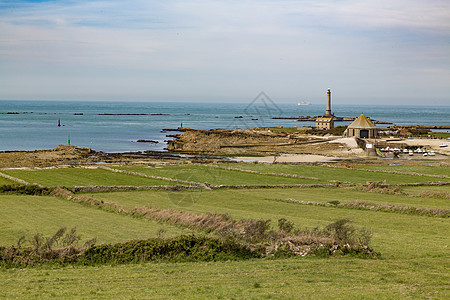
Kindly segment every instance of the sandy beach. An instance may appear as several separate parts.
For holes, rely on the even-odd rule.
[[[281,154],[283,155],[275,156],[253,157],[236,157],[235,159],[239,161],[252,162],[266,162],[270,163],[277,162],[288,163],[311,162],[325,162],[339,159],[338,157],[334,157],[321,155],[303,154]]]

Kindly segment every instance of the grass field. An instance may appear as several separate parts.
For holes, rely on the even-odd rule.
[[[166,191],[134,191],[85,194],[99,200],[120,204],[127,207],[146,206],[154,208],[168,208],[197,213],[228,213],[234,218],[271,219],[274,226],[279,218],[286,218],[300,228],[322,227],[338,219],[351,218],[356,228],[366,227],[373,232],[372,247],[383,256],[379,259],[297,257],[286,259],[266,259],[242,261],[214,262],[153,263],[89,267],[73,266],[63,267],[45,266],[22,269],[0,269],[0,297],[9,298],[132,298],[285,299],[301,298],[314,299],[347,298],[390,299],[421,298],[450,299],[449,285],[450,247],[450,220],[446,218],[344,208],[314,206],[284,201],[289,198],[320,202],[337,201],[344,203],[355,200],[375,203],[428,208],[450,209],[450,200],[444,197],[418,197],[421,191],[449,192],[449,186],[435,186],[403,187],[404,195],[373,193],[350,189],[324,187],[316,188],[238,189]],[[106,211],[50,196],[0,195],[0,245],[15,244],[20,236],[40,232],[50,236],[61,226],[76,227],[83,240],[97,237],[100,243],[152,237],[163,227],[169,236],[192,231],[145,219]],[[167,166],[162,168],[126,167],[119,168],[152,175],[219,184],[284,184],[302,180],[309,183],[326,183],[332,180],[356,183],[385,180],[389,183],[432,181],[433,177],[397,174],[307,165],[222,164],[220,166],[253,170],[263,173],[273,172],[318,177],[320,181],[268,175],[255,174],[196,165]],[[32,171],[18,170],[4,170],[8,175],[47,185],[149,185],[155,180],[139,176],[115,173],[110,171],[74,168]],[[419,166],[396,171],[446,175],[447,170]],[[391,170],[387,166],[378,170]]]
[[[59,228],[63,227],[71,228],[76,227],[78,233],[82,235],[82,239],[85,241],[96,237],[100,243],[109,242],[115,242],[133,239],[155,237],[158,230],[164,227],[167,231],[167,235],[175,235],[181,233],[182,230],[172,226],[163,225],[152,221],[132,218],[86,207],[75,203],[49,196],[44,197],[19,195],[0,195],[0,229],[0,245],[8,245],[15,244],[21,236],[25,235],[28,238],[37,233],[41,233],[47,236],[53,235]]]
[[[143,173],[148,175],[168,177],[195,182],[205,182],[217,185],[237,185],[246,184],[244,185],[293,184],[320,183],[318,180],[307,179],[299,178],[283,177],[271,175],[266,175],[246,173],[232,170],[226,170],[212,167],[195,165],[184,165],[180,166],[170,165],[159,168],[150,168],[141,166],[125,167],[119,167],[118,169],[126,170]]]
[[[172,185],[174,182],[126,174],[112,172],[107,170],[99,169],[73,168],[56,168],[54,169],[22,170],[10,169],[12,170],[2,170],[6,174],[24,180],[30,183],[37,183],[46,186],[65,186],[70,187],[75,185],[80,186],[86,186],[103,185],[108,186],[121,185],[140,186],[163,185]]]
[[[431,187],[427,186],[409,187],[404,187],[403,190],[407,193],[413,195],[419,195],[421,192],[428,191],[443,192],[450,193],[450,186],[448,185],[444,185],[446,186],[435,186]],[[447,202],[449,201],[447,200],[446,200]]]
[[[322,191],[314,189],[288,191],[284,190],[228,190],[204,191],[192,205],[186,206],[181,206],[169,199],[165,192],[132,192],[104,193],[93,195],[98,199],[120,203],[129,207],[146,206],[157,208],[166,208],[181,209],[192,212],[199,213],[211,212],[216,213],[227,213],[236,218],[271,219],[274,223],[282,217],[292,221],[299,227],[305,227],[312,228],[318,226],[322,227],[338,219],[347,218],[352,219],[357,227],[368,227],[374,232],[373,246],[386,256],[411,258],[427,254],[442,255],[446,253],[445,245],[450,244],[450,238],[446,233],[448,226],[447,219],[382,212],[365,211],[361,210],[311,206],[284,202],[275,200],[291,197],[301,200],[311,200]],[[339,196],[328,190],[333,200],[339,199],[345,201],[347,195],[344,190]],[[430,199],[435,207],[448,208],[449,205],[438,200]],[[374,199],[378,196],[392,196],[383,198],[388,202],[396,197],[389,195],[366,193]],[[405,244],[414,239],[421,241],[413,247],[405,248]],[[428,248],[424,253],[416,251],[423,248]]]
[[[277,260],[257,260],[238,262],[186,263],[158,263],[131,265],[65,268],[53,269],[37,268],[21,270],[0,270],[0,280],[5,288],[0,289],[0,297],[11,298],[48,298],[147,299],[306,299],[449,299],[447,265],[436,263],[434,259],[406,260],[318,259],[281,259]]]
[[[356,165],[356,168],[361,169],[365,169],[381,171],[387,171],[408,172],[422,174],[439,175],[450,176],[450,168],[446,166],[424,165],[403,165]]]
[[[447,199],[428,197],[412,197],[408,195],[395,195],[375,193],[345,189],[321,187],[322,188],[307,188],[299,189],[295,188],[273,189],[244,189],[236,190],[230,189],[210,191],[182,191],[178,192],[156,191],[139,191],[121,192],[88,194],[95,198],[107,201],[112,201],[133,206],[145,205],[155,207],[174,208],[178,206],[183,207],[183,203],[171,202],[173,196],[176,201],[177,194],[193,199],[189,202],[196,207],[202,205],[209,207],[222,206],[230,205],[229,206],[238,208],[253,202],[258,203],[262,201],[275,201],[283,199],[293,198],[298,200],[324,202],[335,201],[339,201],[343,203],[356,200],[377,203],[400,205],[406,205],[425,208],[439,208],[450,209],[450,201]],[[429,190],[449,188],[449,186],[437,187],[427,187],[407,187],[411,194],[418,193],[417,189]]]
[[[6,185],[15,184],[15,182],[6,178],[0,176],[0,185]]]
[[[318,177],[323,182],[327,182],[331,180],[335,180],[343,182],[347,182],[364,184],[368,181],[381,181],[385,180],[389,184],[417,182],[438,181],[436,178],[431,178],[426,176],[422,176],[398,174],[379,172],[370,172],[359,170],[330,167],[326,166],[306,165],[271,164],[221,164],[222,166],[227,167],[257,171],[263,173],[277,173],[292,174],[310,177]],[[450,181],[450,178],[438,178],[442,181]]]

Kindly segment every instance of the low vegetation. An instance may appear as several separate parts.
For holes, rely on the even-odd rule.
[[[347,208],[352,209],[356,209],[377,211],[390,212],[404,214],[425,216],[446,218],[450,217],[450,209],[428,208],[419,208],[408,206],[404,206],[385,204],[375,203],[364,201],[350,201],[343,203],[339,203],[341,202],[336,200],[325,202],[308,201],[304,201],[293,199],[287,199],[281,201],[285,201],[308,205],[327,207]]]
[[[37,185],[20,185],[15,184],[11,185],[1,185],[0,188],[0,193],[22,194],[29,195],[39,195],[41,196],[50,195],[53,190],[53,188],[39,186]]]
[[[0,266],[7,267],[24,267],[48,263],[64,265],[71,264],[81,264],[85,265],[133,263],[151,261],[207,261],[230,260],[271,257],[312,256],[330,257],[335,256],[380,257],[369,245],[372,234],[366,229],[357,230],[351,224],[349,219],[338,220],[322,229],[317,228],[306,230],[295,229],[293,223],[283,218],[278,220],[278,230],[271,229],[269,220],[244,220],[236,221],[225,215],[213,215],[201,216],[205,222],[201,225],[191,214],[187,216],[181,215],[176,223],[203,229],[215,230],[216,237],[201,235],[181,236],[167,239],[159,238],[144,240],[137,240],[120,243],[95,245],[96,238],[86,241],[83,246],[77,246],[81,238],[73,227],[68,233],[65,227],[60,228],[53,236],[47,237],[39,233],[34,235],[29,241],[32,246],[25,247],[21,246],[26,240],[25,236],[21,237],[15,245],[7,247],[0,247]]]
[[[308,131],[308,134],[310,134],[322,136],[329,135],[342,136],[347,128],[347,126],[336,126],[336,127],[329,129],[325,130],[314,128]]]
[[[19,170],[15,169],[3,170],[2,172],[8,175],[25,180],[25,181],[50,187],[55,186],[63,186],[70,187],[75,185],[84,186],[104,185],[115,186],[125,185],[140,186],[163,185],[175,184],[170,181],[142,177],[133,175],[117,173],[97,168],[86,168],[70,167],[68,168]]]
[[[83,194],[55,187],[59,183],[69,187],[75,184],[88,186],[107,185],[149,186],[155,178],[90,169],[74,168],[39,170],[4,170],[15,177],[42,184],[47,187],[14,185],[0,191],[0,258],[0,280],[3,284],[0,297],[13,298],[81,297],[86,298],[185,298],[195,295],[201,298],[307,298],[313,295],[323,298],[335,298],[337,294],[352,298],[443,298],[448,298],[448,238],[449,201],[448,169],[445,164],[390,166],[385,161],[362,165],[361,161],[349,162],[325,165],[305,164],[270,164],[218,163],[219,168],[196,164],[133,166],[119,168],[150,175],[197,182],[197,188],[180,190],[147,190],[108,192],[89,191]],[[323,186],[263,189],[274,180],[282,184],[290,180],[308,180]],[[202,182],[220,183],[225,181],[258,185],[251,188],[209,190]],[[395,186],[399,184],[422,183],[440,180],[443,185]]]
[[[0,247],[0,267],[25,267],[45,264],[68,265],[66,264],[86,265],[137,263],[152,261],[210,261],[247,259],[260,257],[259,253],[252,251],[244,245],[228,240],[220,240],[212,237],[191,235],[187,236],[181,236],[167,239],[157,238],[145,240],[134,240],[126,242],[95,245],[95,239],[86,241],[82,247],[76,245],[80,238],[75,229],[64,235],[65,228],[61,228],[51,237],[45,237],[41,234],[34,235],[31,240],[32,246],[22,248],[21,243],[25,238],[20,238],[16,246]]]
[[[445,199],[450,199],[450,193],[445,191],[437,191],[427,190],[419,193],[419,196],[422,197],[429,197]]]

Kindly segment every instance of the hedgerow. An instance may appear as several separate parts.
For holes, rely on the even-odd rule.
[[[63,227],[51,237],[46,237],[41,234],[35,234],[28,242],[32,245],[27,247],[22,246],[26,239],[22,237],[15,246],[0,247],[0,267],[24,267],[45,264],[65,265],[69,264],[90,265],[136,263],[154,261],[208,261],[241,260],[255,258],[273,258],[297,256],[317,256],[321,257],[336,256],[354,256],[367,258],[380,256],[369,245],[371,233],[365,229],[358,230],[351,226],[349,219],[338,220],[322,229],[295,229],[292,222],[280,218],[277,230],[271,228],[269,220],[245,220],[244,227],[229,226],[215,232],[216,236],[184,235],[168,239],[156,238],[145,240],[136,240],[118,243],[95,245],[95,239],[88,241],[81,247],[77,245],[81,239],[74,228],[68,233]]]
[[[53,190],[53,188],[47,187],[43,187],[36,185],[25,185],[13,184],[11,185],[1,185],[0,188],[0,193],[22,194],[31,195],[39,195],[41,196],[50,195]]]
[[[57,247],[47,244],[53,238],[46,238],[37,233],[32,239],[33,245],[28,247],[22,247],[20,241],[17,245],[6,247],[0,247],[0,267],[25,267],[46,264],[66,265],[70,264],[89,265],[134,263],[154,261],[215,261],[248,259],[261,257],[261,253],[253,251],[246,246],[229,240],[228,241],[206,236],[184,235],[169,239],[156,238],[145,240],[136,240],[119,243],[96,245],[91,240],[82,247],[77,247],[74,239],[70,244]]]

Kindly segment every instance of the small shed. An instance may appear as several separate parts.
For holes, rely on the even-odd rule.
[[[377,127],[373,124],[371,120],[362,114],[352,122],[347,128],[344,133],[344,136],[350,137],[367,138],[375,138],[377,135]]]

